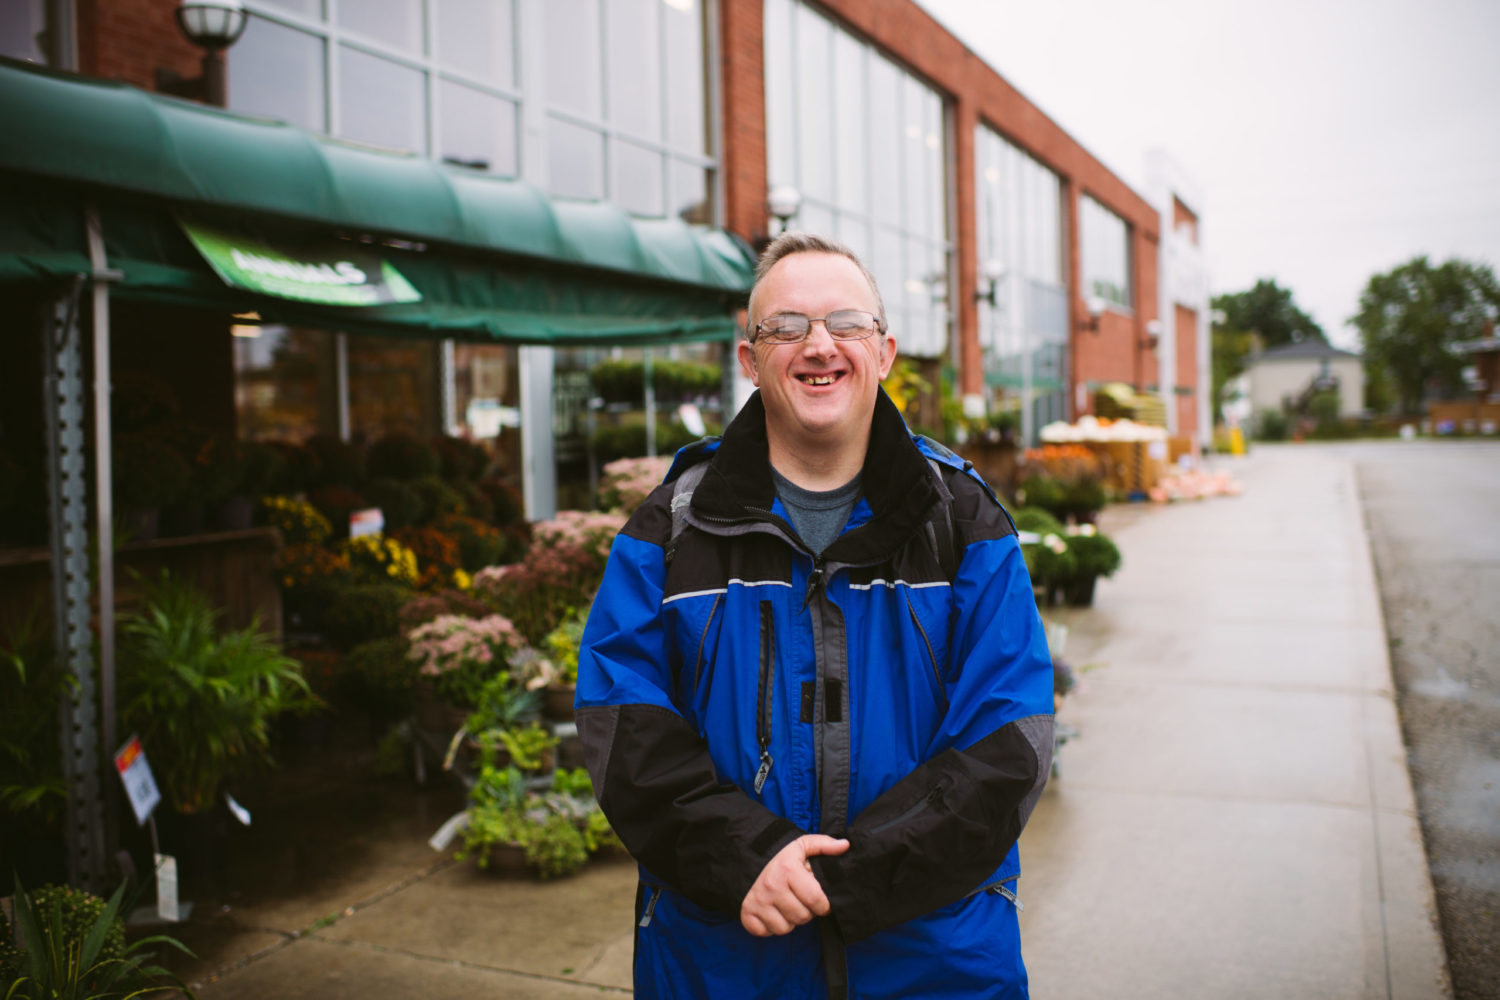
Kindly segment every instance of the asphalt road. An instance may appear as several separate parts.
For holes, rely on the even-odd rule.
[[[1378,577],[1408,757],[1457,1000],[1500,997],[1500,443],[1471,441],[1416,441],[1335,446],[1355,459]]]

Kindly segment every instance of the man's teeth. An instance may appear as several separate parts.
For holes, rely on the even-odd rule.
[[[836,375],[821,375],[817,376],[811,375],[798,376],[804,383],[817,386],[833,384],[836,380]]]

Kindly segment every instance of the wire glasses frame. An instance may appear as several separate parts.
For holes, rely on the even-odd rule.
[[[775,346],[801,343],[809,336],[814,322],[822,322],[832,339],[839,341],[856,341],[866,339],[877,332],[884,333],[887,325],[879,317],[866,310],[836,310],[823,317],[811,317],[798,313],[779,313],[755,323],[753,342],[764,341]]]

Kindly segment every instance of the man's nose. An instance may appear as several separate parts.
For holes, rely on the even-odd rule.
[[[836,351],[836,341],[828,331],[826,319],[818,318],[810,318],[808,335],[803,345],[805,351],[809,351],[819,354],[826,354]]]

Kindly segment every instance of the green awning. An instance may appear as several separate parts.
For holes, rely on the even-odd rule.
[[[257,310],[268,319],[363,332],[565,344],[733,336],[733,311],[745,301],[755,266],[749,248],[731,234],[673,219],[636,219],[610,204],[551,199],[529,184],[315,135],[280,122],[247,117],[110,82],[88,80],[0,58],[0,263],[0,282],[47,282],[89,270],[81,220],[85,201],[100,208],[110,267],[124,273],[116,293],[126,298]],[[352,308],[275,300],[230,287],[217,277],[180,231],[178,217],[272,241],[318,238],[358,241],[379,250],[422,295],[421,302]]]

